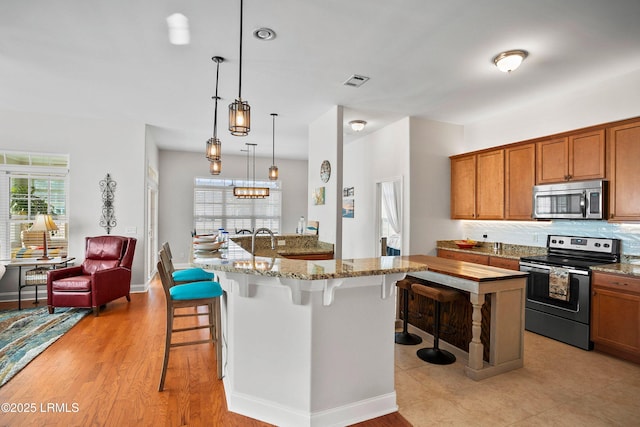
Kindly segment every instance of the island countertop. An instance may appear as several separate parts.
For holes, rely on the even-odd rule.
[[[209,270],[250,274],[263,276],[278,277],[303,280],[320,280],[353,277],[383,275],[424,271],[428,269],[425,264],[401,257],[388,256],[373,258],[321,260],[308,261],[275,257],[266,257],[254,256],[231,241],[229,249],[221,251],[214,257],[193,259],[193,265]]]

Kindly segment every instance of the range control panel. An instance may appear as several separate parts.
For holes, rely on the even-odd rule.
[[[611,254],[618,254],[620,251],[620,240],[607,238],[582,237],[558,235],[548,235],[547,248],[568,249],[580,251],[584,251],[597,252]]]

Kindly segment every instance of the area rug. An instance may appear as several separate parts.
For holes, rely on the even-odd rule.
[[[49,314],[47,307],[0,311],[0,388],[17,373],[81,320],[91,310],[75,308],[56,308],[55,314]]]

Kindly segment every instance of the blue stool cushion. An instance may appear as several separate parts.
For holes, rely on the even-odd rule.
[[[218,297],[222,295],[223,291],[219,283],[211,281],[200,281],[202,282],[186,283],[188,284],[177,285],[170,288],[170,295],[173,300],[189,300]]]
[[[174,271],[172,274],[174,281],[185,282],[183,281],[193,282],[210,280],[214,280],[215,274],[204,270],[200,268],[190,268],[182,270]]]

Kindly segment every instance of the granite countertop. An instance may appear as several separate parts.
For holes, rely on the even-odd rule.
[[[545,247],[528,246],[502,243],[502,249],[498,251],[493,251],[493,242],[478,242],[478,245],[472,248],[462,249],[456,245],[454,240],[439,240],[437,243],[437,249],[442,249],[474,254],[495,256],[504,258],[517,259],[523,256],[542,255],[546,254],[547,251]]]
[[[197,258],[192,261],[193,265],[210,270],[228,272],[304,280],[320,280],[340,278],[381,275],[397,273],[407,273],[427,270],[427,266],[422,263],[415,262],[399,257],[388,257],[353,259],[323,260],[306,261],[275,257],[269,257],[253,256],[234,241],[230,241],[229,248],[221,251],[207,258]]]
[[[546,247],[524,246],[522,245],[502,244],[502,250],[497,252],[493,251],[493,242],[479,242],[479,246],[473,248],[465,249],[458,248],[454,240],[437,241],[437,248],[473,254],[477,254],[495,256],[514,259],[518,259],[524,256],[528,256],[543,255],[547,253]],[[640,257],[632,255],[622,255],[620,263],[609,264],[596,266],[591,267],[591,270],[609,273],[637,276],[640,277]]]

